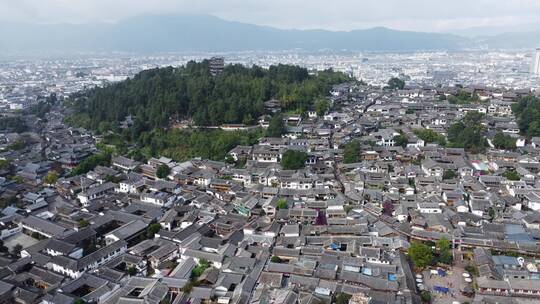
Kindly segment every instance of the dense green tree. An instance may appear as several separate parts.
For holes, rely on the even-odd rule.
[[[282,134],[286,133],[286,128],[283,121],[282,116],[278,114],[279,115],[275,115],[270,119],[268,128],[266,130],[266,136],[269,137],[281,137]]]
[[[280,258],[277,256],[272,256],[271,258],[271,262],[276,263],[280,263],[282,262],[281,258]]]
[[[287,150],[283,155],[280,163],[284,170],[297,170],[303,168],[308,157],[307,153],[301,151],[291,150]]]
[[[446,145],[446,140],[444,136],[440,134],[439,134],[434,131],[430,129],[416,129],[412,132],[427,143],[437,143],[442,146]]]
[[[95,88],[74,94],[65,102],[74,110],[72,115],[66,118],[66,123],[89,128],[104,134],[102,143],[116,147],[112,152],[122,154],[130,153],[135,160],[143,160],[158,155],[166,156],[178,161],[199,157],[223,161],[228,151],[238,145],[253,145],[261,135],[260,131],[244,132],[226,132],[219,130],[183,130],[171,128],[172,124],[184,120],[189,120],[200,126],[217,125],[225,123],[238,123],[253,124],[264,112],[264,101],[274,98],[280,100],[282,111],[302,112],[315,107],[314,102],[325,98],[333,85],[352,80],[347,75],[330,70],[320,71],[313,75],[309,74],[307,69],[295,66],[278,65],[265,69],[255,66],[250,68],[240,65],[227,65],[220,77],[212,77],[208,70],[208,60],[200,63],[190,62],[179,68],[166,68],[146,70],[127,80],[101,88]],[[272,117],[266,136],[279,137],[287,131],[279,114]],[[74,171],[74,175],[88,172],[103,161],[92,157],[82,162]],[[130,114],[134,122],[130,127],[120,130],[119,125]]]
[[[516,170],[512,169],[513,170],[508,170],[503,173],[503,176],[509,180],[512,181],[519,181],[521,178],[521,176]]]
[[[204,131],[195,130],[193,131],[175,129],[167,132],[155,130],[149,133],[144,132],[139,143],[142,147],[141,152],[144,158],[160,155],[166,156],[178,161],[189,159],[195,157],[200,157],[215,160],[223,161],[229,151],[238,145],[252,145],[257,142],[260,136],[260,131],[241,131],[229,132],[220,130]]]
[[[492,142],[495,147],[500,149],[513,150],[516,148],[516,139],[510,136],[505,134],[501,131],[498,131],[494,137]]]
[[[452,265],[453,259],[452,253],[451,250],[444,250],[439,253],[438,261],[443,264],[450,265]]]
[[[11,162],[8,160],[4,159],[0,159],[0,170],[6,169],[6,170],[10,168],[11,166]]]
[[[8,146],[8,150],[17,151],[26,149],[29,145],[29,142],[32,140],[27,136],[22,136]]]
[[[7,253],[8,251],[8,249],[4,244],[3,240],[0,239],[0,253]]]
[[[129,267],[126,272],[129,274],[127,275],[133,276],[137,274],[137,270],[136,268],[132,266],[133,267]]]
[[[406,147],[408,143],[408,138],[403,134],[398,135],[394,136],[395,145],[397,146]]]
[[[284,199],[279,199],[276,204],[276,209],[280,210],[282,209],[286,209],[288,208],[287,201]]]
[[[444,238],[442,238],[436,242],[436,247],[439,253],[438,260],[441,263],[449,265],[452,264],[453,258],[451,250],[451,244],[449,240],[443,237]]]
[[[319,99],[315,104],[315,108],[318,116],[323,116],[329,109],[330,105],[327,99]]]
[[[225,162],[229,164],[235,164],[236,162],[233,156],[229,154],[227,154],[225,158]]]
[[[512,105],[512,109],[517,119],[518,125],[522,134],[528,137],[540,136],[540,99],[536,97],[532,96],[527,96],[519,99]]]
[[[246,166],[247,161],[247,157],[240,157],[236,163],[235,168],[242,169],[244,169]]]
[[[436,247],[439,251],[450,250],[451,248],[451,244],[449,240],[444,237],[443,237],[436,242]]]
[[[455,147],[464,148],[473,153],[483,152],[486,148],[485,129],[482,123],[484,115],[478,112],[468,112],[461,120],[451,125],[448,131],[448,140],[451,147]]]
[[[195,279],[199,277],[200,277],[205,270],[210,267],[210,264],[206,259],[202,258],[204,259],[200,259],[198,265],[196,266],[192,269],[191,278]]]
[[[48,174],[44,177],[44,181],[46,184],[53,185],[54,185],[58,179],[58,174],[56,171],[52,170],[47,173]]]
[[[496,212],[495,208],[491,207],[488,210],[488,214],[492,220],[495,217],[496,213]]]
[[[394,90],[395,89],[404,89],[405,85],[405,82],[402,80],[396,77],[391,77],[393,78],[390,78],[387,84],[387,88]]]
[[[57,103],[58,99],[58,98],[55,92],[51,93],[45,99],[45,103],[49,105],[55,105]]]
[[[474,276],[478,276],[479,274],[478,268],[473,264],[467,264],[464,269],[472,275]]]
[[[477,102],[479,101],[479,97],[478,95],[474,93],[470,93],[464,90],[460,90],[454,95],[449,95],[447,99],[449,103],[456,104],[468,104],[473,102]]]
[[[84,174],[94,169],[96,166],[101,165],[106,166],[110,165],[111,157],[110,153],[106,152],[100,152],[100,153],[92,155],[86,158],[79,163],[72,171],[72,175],[77,175]]]
[[[35,115],[40,118],[43,119],[47,113],[49,113],[52,107],[52,98],[50,102],[43,100],[39,101],[38,103],[32,106],[26,111],[25,111],[27,114],[31,114]],[[56,96],[55,99],[56,101]]]
[[[103,121],[98,124],[97,132],[100,134],[105,134],[109,131],[111,131],[113,127],[111,123],[112,122]]]
[[[162,226],[158,223],[151,223],[147,228],[146,235],[148,239],[150,239],[154,238],[154,235],[160,231],[161,227]]]
[[[359,162],[360,158],[360,142],[357,140],[353,140],[344,145],[345,146],[343,152],[343,162],[347,164],[351,163],[355,163]]]
[[[105,181],[107,182],[118,183],[124,179],[122,176],[108,175],[105,177]]]
[[[443,180],[445,180],[452,179],[456,177],[456,172],[453,170],[445,170],[443,173],[443,177],[442,175]]]
[[[79,227],[82,228],[86,227],[90,225],[90,222],[88,220],[84,219],[80,219],[78,222]]]
[[[315,75],[310,75],[307,69],[298,66],[278,65],[265,69],[257,66],[247,67],[237,64],[226,66],[220,77],[212,77],[208,68],[208,60],[198,63],[191,61],[184,66],[176,68],[170,67],[146,70],[127,80],[101,88],[95,88],[72,95],[69,103],[73,105],[75,113],[69,118],[69,122],[97,130],[103,122],[116,125],[128,115],[132,115],[144,123],[144,127],[149,130],[161,127],[168,127],[172,121],[192,118],[196,125],[204,126],[231,123],[251,122],[264,113],[264,101],[274,98],[280,100],[282,109],[286,111],[297,110],[304,111],[314,106],[313,102],[327,95],[333,85],[352,80],[343,73],[328,70],[319,72]]]
[[[182,292],[186,294],[190,294],[194,287],[198,285],[199,284],[198,281],[193,280],[189,280],[181,289]]]
[[[423,268],[427,267],[433,263],[433,253],[432,249],[428,246],[420,242],[412,242],[409,249],[409,255],[412,261],[416,267]]]
[[[28,128],[25,123],[21,117],[22,116],[15,116],[11,117],[0,117],[0,131],[4,131],[20,133],[27,131]]]
[[[245,125],[250,126],[255,124],[255,121],[251,114],[247,113],[248,114],[245,114],[242,120],[242,123]]]
[[[432,297],[430,292],[425,290],[423,290],[420,295],[423,303],[431,303]]]
[[[16,256],[20,256],[20,252],[22,251],[23,247],[21,244],[15,244],[13,248],[12,249],[12,255]]]
[[[163,164],[159,166],[156,171],[156,176],[161,179],[165,178],[169,175],[171,171],[170,167],[164,164]]]
[[[17,183],[21,184],[25,183],[25,179],[22,177],[18,175],[14,175],[16,176],[12,176],[11,179],[12,180]]]
[[[350,300],[352,297],[351,295],[346,293],[341,292],[336,295],[336,304],[348,304]]]

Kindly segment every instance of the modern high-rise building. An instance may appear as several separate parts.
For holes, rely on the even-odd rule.
[[[216,76],[222,73],[224,68],[224,58],[222,57],[211,57],[209,61],[209,68],[211,75]]]
[[[531,71],[533,74],[540,75],[540,48],[537,48],[535,54],[534,52],[532,64]]]

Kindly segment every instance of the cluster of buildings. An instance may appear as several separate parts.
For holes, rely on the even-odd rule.
[[[193,56],[154,55],[140,56],[125,56],[118,54],[108,56],[86,55],[70,58],[55,59],[43,58],[25,59],[15,58],[11,60],[4,60],[0,62],[0,109],[3,113],[23,110],[54,93],[59,100],[76,92],[97,86],[101,86],[126,79],[145,69],[183,64],[188,60]]]
[[[534,74],[534,67],[538,67],[538,51],[527,49],[525,50],[506,50],[443,52],[383,53],[322,51],[318,52],[259,52],[236,54],[227,54],[227,61],[249,65],[256,64],[262,66],[267,66],[280,63],[297,64],[304,66],[312,70],[321,70],[330,68],[341,71],[360,79],[371,85],[383,85],[392,77],[402,77],[409,83],[414,83],[420,85],[451,85],[456,83],[485,85],[492,87],[500,87],[518,89],[538,87],[540,83],[540,78]]]
[[[141,70],[158,67],[182,65],[191,60],[199,61],[210,56],[210,72],[214,75],[220,74],[224,67],[223,55],[227,55],[227,61],[250,66],[254,64],[265,67],[275,64],[292,64],[304,66],[312,71],[322,70],[331,68],[348,74],[375,86],[384,86],[390,77],[401,77],[412,83],[420,85],[450,85],[455,83],[484,85],[494,87],[520,89],[540,86],[540,78],[533,75],[539,75],[540,63],[540,52],[531,50],[505,51],[424,52],[408,53],[366,53],[322,51],[318,52],[286,51],[267,52],[259,51],[218,54],[191,53],[146,55],[124,54],[109,55],[83,54],[78,57],[59,59],[48,59],[44,58],[24,59],[17,58],[0,62],[0,111],[16,111],[25,109],[45,97],[55,94],[59,99],[84,89],[104,85],[131,77]]]
[[[511,106],[518,97],[538,93],[528,90],[495,89],[483,86],[456,87],[410,86],[400,91],[353,83],[334,87],[329,97],[334,109],[319,117],[314,111],[301,115],[282,115],[288,131],[279,138],[262,138],[254,146],[237,146],[228,153],[233,163],[200,159],[177,161],[159,156],[140,162],[119,154],[79,175],[71,171],[84,159],[97,153],[100,137],[86,130],[69,127],[63,122],[67,109],[57,105],[41,120],[30,114],[23,117],[30,129],[23,134],[1,133],[0,210],[0,300],[11,303],[224,303],[331,303],[342,297],[351,297],[350,303],[420,303],[420,292],[408,251],[413,242],[435,242],[443,238],[450,240],[456,259],[478,270],[473,282],[462,287],[471,303],[506,303],[510,296],[531,304],[540,301],[540,181],[540,138],[521,137]],[[418,131],[428,129],[445,138],[450,126],[472,110],[484,114],[488,147],[485,152],[472,154],[461,148],[450,148],[421,138]],[[303,151],[307,156],[303,169],[285,170],[280,163],[287,150]],[[440,97],[458,94],[461,90],[479,97],[477,102],[455,105]],[[492,139],[499,131],[515,139],[515,146],[508,150],[495,149]],[[355,139],[359,143],[352,162],[346,161],[343,147]],[[265,103],[273,111],[279,111],[279,101]],[[13,150],[13,143],[24,139],[24,144]],[[161,175],[163,165],[168,167],[166,176]],[[508,178],[510,171],[519,178]]]

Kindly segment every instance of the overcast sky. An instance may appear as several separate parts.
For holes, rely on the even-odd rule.
[[[138,15],[151,14],[209,14],[229,20],[272,26],[280,28],[347,30],[383,26],[396,29],[439,32],[474,27],[504,27],[510,29],[537,29],[540,22],[540,0],[301,0],[193,0],[189,1],[177,0],[0,0],[0,21],[20,21],[42,23],[81,23],[99,21],[112,22]]]

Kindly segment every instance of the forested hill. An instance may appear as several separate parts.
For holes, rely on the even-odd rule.
[[[213,77],[208,70],[208,60],[199,63],[191,62],[179,68],[168,67],[143,71],[130,79],[101,88],[94,88],[72,96],[74,110],[75,114],[70,118],[73,123],[96,130],[105,131],[115,127],[129,115],[135,117],[135,128],[142,128],[148,130],[158,127],[166,127],[176,120],[193,119],[194,123],[201,126],[218,125],[225,123],[254,123],[258,117],[264,113],[264,102],[273,98],[280,100],[284,111],[305,110],[312,108],[315,100],[327,96],[333,85],[352,80],[345,74],[329,70],[310,75],[305,68],[287,65],[276,65],[266,69],[256,66],[250,68],[240,65],[227,65],[221,75]]]

